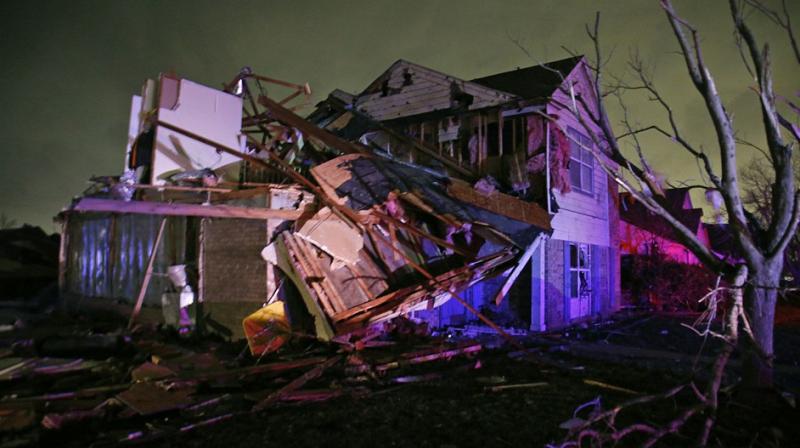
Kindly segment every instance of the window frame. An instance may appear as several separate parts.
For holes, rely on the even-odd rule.
[[[590,196],[594,196],[594,156],[592,155],[593,143],[590,138],[574,128],[567,126],[568,139],[570,143],[570,185],[574,191]],[[573,181],[573,166],[577,166],[578,174],[580,181],[580,185],[576,185]],[[590,180],[588,184],[588,188],[583,184],[584,176],[587,172]]]
[[[570,242],[568,247],[569,253],[569,267],[568,265],[570,290],[567,295],[571,299],[578,299],[586,297],[591,297],[592,291],[592,249],[591,244]],[[580,285],[581,273],[584,274],[585,285]],[[583,264],[581,267],[581,259],[579,255],[582,251],[584,254]],[[577,292],[577,296],[573,295],[573,287]],[[576,256],[573,258],[572,253],[574,247]]]

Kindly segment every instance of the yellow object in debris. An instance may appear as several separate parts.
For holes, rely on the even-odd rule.
[[[291,328],[285,313],[284,304],[282,301],[277,301],[269,305],[260,309],[248,316],[243,321],[243,328],[252,355],[256,356],[266,353],[275,351],[279,348],[289,339]]]

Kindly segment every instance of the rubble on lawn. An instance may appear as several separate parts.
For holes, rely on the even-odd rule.
[[[473,340],[428,337],[425,330],[401,317],[385,322],[385,328],[374,328],[365,335],[324,343],[312,338],[295,338],[278,352],[253,356],[238,343],[225,343],[214,337],[181,338],[174,332],[140,324],[131,334],[124,333],[121,321],[113,332],[93,334],[90,320],[72,320],[37,328],[29,327],[13,332],[13,338],[6,339],[0,357],[0,442],[47,442],[61,432],[86,428],[96,432],[94,444],[133,443],[171,437],[246,414],[254,413],[276,406],[319,402],[343,396],[362,397],[403,384],[439,380],[452,368],[480,368],[480,361],[475,359],[483,349],[482,344]]]

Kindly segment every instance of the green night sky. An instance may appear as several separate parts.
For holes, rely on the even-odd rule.
[[[215,87],[230,79],[245,65],[266,76],[312,85],[317,101],[335,88],[358,92],[400,57],[466,79],[567,57],[561,45],[587,54],[592,49],[583,29],[599,9],[603,20],[601,34],[605,51],[616,48],[609,70],[622,75],[629,55],[636,50],[653,70],[657,84],[672,104],[688,137],[714,153],[715,141],[701,101],[691,85],[667,21],[656,0],[440,1],[115,1],[8,1],[0,2],[0,97],[3,109],[0,125],[0,212],[20,223],[31,223],[55,232],[52,217],[85,187],[90,175],[119,174],[122,168],[130,99],[145,79],[173,69],[180,76]],[[762,143],[757,99],[734,44],[733,31],[726,0],[674,1],[679,12],[701,30],[705,55],[742,138]],[[761,42],[771,42],[777,91],[790,96],[800,91],[800,76],[784,33],[759,15],[750,16]],[[696,164],[668,141],[656,137],[644,139],[652,165],[673,180],[699,181]],[[636,122],[665,124],[665,115],[642,98],[633,95],[627,100]],[[538,61],[531,60],[511,42],[509,35],[520,40]],[[800,25],[800,5],[790,2],[794,21]],[[741,148],[741,163],[747,163],[755,151]],[[617,108],[610,104],[612,122],[618,122]]]

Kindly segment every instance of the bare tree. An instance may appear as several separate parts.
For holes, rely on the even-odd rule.
[[[706,446],[716,422],[719,392],[724,370],[735,348],[743,350],[743,385],[758,389],[771,387],[773,383],[773,334],[775,311],[787,247],[796,238],[800,213],[800,195],[793,172],[793,150],[800,140],[800,106],[773,90],[772,59],[769,45],[759,43],[745,19],[753,10],[786,32],[795,60],[781,63],[800,64],[800,53],[785,0],[777,12],[758,0],[729,0],[730,17],[743,63],[753,79],[753,85],[742,87],[752,90],[760,108],[762,129],[767,144],[765,150],[738,139],[735,125],[717,89],[714,75],[705,62],[699,31],[677,13],[670,0],[658,0],[676,39],[693,88],[703,100],[707,114],[713,125],[721,170],[716,172],[708,154],[685,137],[666,98],[661,95],[638,57],[633,57],[629,64],[637,80],[632,84],[616,79],[606,84],[604,68],[608,61],[601,52],[598,12],[594,25],[585,29],[594,46],[594,54],[587,62],[591,76],[593,101],[576,94],[569,85],[561,89],[571,99],[564,105],[595,143],[595,158],[610,177],[648,209],[665,220],[684,245],[730,286],[719,286],[705,297],[710,306],[693,328],[702,336],[719,338],[725,343],[711,369],[711,378],[703,389],[698,388],[694,379],[663,394],[641,397],[595,415],[576,427],[558,447],[582,446],[587,439],[592,445],[613,444],[634,434],[645,435],[642,446],[653,446],[668,435],[676,433],[692,418],[703,415],[704,422],[696,442],[698,446]],[[694,186],[717,192],[722,198],[732,237],[742,256],[742,261],[719,258],[697,238],[696,234],[667,210],[661,179],[651,168],[639,139],[644,131],[661,134],[695,159],[707,180],[707,184]],[[696,404],[682,409],[674,419],[661,425],[635,423],[621,428],[615,426],[616,416],[626,408],[673,397],[688,390],[695,396]],[[643,92],[664,110],[669,124],[666,128],[656,125],[633,127],[622,95],[631,91]],[[740,175],[738,161],[739,151],[755,147],[762,151],[766,161],[761,173],[768,194],[761,194],[756,205],[744,191],[749,177]],[[624,132],[617,134],[608,120],[604,100],[609,97],[619,98]],[[722,333],[711,331],[711,325],[718,309],[727,309]],[[627,158],[619,145],[628,140],[635,151],[635,159]]]
[[[755,387],[770,387],[773,383],[773,332],[775,312],[786,248],[796,233],[800,216],[800,190],[796,190],[792,167],[793,146],[800,140],[800,128],[786,114],[800,114],[800,108],[773,90],[772,59],[769,45],[759,43],[745,19],[745,9],[757,11],[785,25],[790,41],[794,41],[788,10],[784,5],[782,12],[774,12],[755,0],[729,0],[730,18],[735,31],[745,65],[753,76],[753,85],[743,87],[754,91],[760,108],[770,170],[773,174],[768,207],[771,211],[768,221],[763,224],[745,206],[738,164],[739,151],[744,145],[738,140],[735,125],[716,86],[714,75],[705,62],[699,31],[677,13],[670,0],[659,0],[677,41],[694,90],[701,96],[716,137],[716,148],[721,164],[720,172],[715,171],[708,154],[685,138],[666,99],[661,95],[639,61],[635,59],[629,64],[638,78],[635,84],[626,84],[616,81],[610,89],[603,79],[605,61],[601,52],[598,14],[593,28],[587,27],[587,33],[594,43],[595,53],[588,63],[593,80],[593,94],[597,98],[598,110],[594,109],[586,99],[573,94],[571,104],[566,105],[594,141],[597,148],[608,148],[607,155],[597,151],[596,156],[602,168],[623,188],[650,210],[666,220],[684,244],[707,266],[732,284],[739,267],[734,262],[720,259],[664,207],[661,183],[646,159],[637,135],[643,132],[656,132],[665,136],[698,161],[709,183],[702,187],[718,191],[723,199],[733,239],[743,256],[748,275],[744,288],[744,320],[748,325],[748,337],[737,338],[744,354],[743,384]],[[627,111],[622,103],[624,133],[616,135],[606,116],[603,99],[610,94],[619,95],[626,90],[643,91],[665,111],[670,126],[665,129],[657,125],[635,128],[627,118]],[[638,160],[629,160],[619,146],[623,140],[631,141]],[[784,61],[793,64],[800,63],[800,55],[794,45],[796,61]]]

